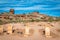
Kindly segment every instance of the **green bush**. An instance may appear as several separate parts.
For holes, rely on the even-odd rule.
[[[0,19],[0,25],[4,24],[3,23],[2,19],[1,21]]]

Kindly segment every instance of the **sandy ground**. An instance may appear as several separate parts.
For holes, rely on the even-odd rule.
[[[30,36],[26,36],[22,37],[19,35],[0,35],[0,40],[60,40],[60,37],[56,36],[57,37],[46,37],[43,35],[35,35],[37,34]]]
[[[0,35],[0,40],[60,40],[60,32],[57,31],[57,29],[60,29],[60,22],[56,22],[50,23],[54,26],[51,28],[51,37],[45,37],[45,35],[40,34],[43,32],[40,32],[39,34],[38,29],[44,29],[45,28],[41,26],[37,26],[37,24],[42,24],[40,25],[44,24],[40,22],[37,23],[32,23],[28,24],[32,27],[31,28],[35,29],[35,31],[33,35],[29,36],[22,36],[18,34],[12,34],[6,35],[8,34],[4,35]],[[15,23],[11,24],[14,25],[14,28],[25,28],[23,25],[23,23],[18,23],[14,24]],[[7,26],[6,24],[5,26]],[[41,31],[42,30],[40,30],[40,31]]]

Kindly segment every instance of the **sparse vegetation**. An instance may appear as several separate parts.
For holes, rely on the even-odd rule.
[[[46,16],[41,15],[44,17],[42,17],[35,15],[30,14],[26,15],[24,12],[23,16],[25,17],[21,17],[14,14],[7,14],[9,13],[5,14],[6,15],[9,17],[6,19],[5,18],[1,20],[0,19],[0,24],[11,23],[24,22],[37,22],[42,21],[47,22],[60,21],[60,17],[56,17]],[[30,20],[27,19],[28,17],[29,19]],[[1,13],[0,15],[2,15]],[[39,15],[39,14],[38,13],[38,15]],[[16,17],[15,18],[15,16],[16,16]],[[36,17],[36,18],[35,19],[35,17]],[[22,19],[21,20],[21,18],[22,18]],[[37,18],[38,18],[38,19],[37,20]],[[49,19],[46,19],[47,18]],[[26,19],[26,20],[25,21],[25,19]],[[3,20],[3,21],[2,22],[2,20]]]
[[[3,23],[2,19],[1,21],[0,19],[0,25],[4,24]]]

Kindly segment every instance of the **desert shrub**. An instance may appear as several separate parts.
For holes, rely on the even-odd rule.
[[[0,19],[0,25],[4,24],[3,23],[2,19],[1,21]]]

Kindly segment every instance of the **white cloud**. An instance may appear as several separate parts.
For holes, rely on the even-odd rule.
[[[41,10],[46,10],[46,8],[42,8],[42,6],[40,5],[34,5],[36,6],[28,7],[23,7],[25,8],[21,7],[13,7],[13,9],[18,10],[38,10],[43,9]],[[7,8],[0,8],[0,10],[8,10],[12,8],[9,7],[5,7]]]
[[[47,5],[34,5],[36,6],[28,7],[13,7],[14,8],[12,9],[19,10],[49,10],[60,9],[60,6],[58,4],[57,6],[52,8],[53,7],[49,8],[44,8],[44,6],[49,6]],[[10,10],[12,7],[7,7],[5,8],[0,8],[0,10]]]

